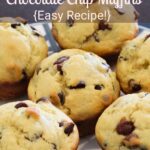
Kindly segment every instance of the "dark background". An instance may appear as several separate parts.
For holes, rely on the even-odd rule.
[[[19,16],[24,18],[28,20],[30,22],[34,22],[33,14],[35,9],[40,9],[45,10],[49,12],[51,12],[55,11],[55,10],[57,6],[52,5],[46,6],[41,5],[39,6],[35,5],[33,6],[29,5],[19,6],[9,6],[6,1],[7,0],[0,0],[0,17],[9,17],[7,16],[11,17],[15,17]],[[140,14],[140,16],[139,23],[143,24],[146,23],[150,23],[150,0],[143,0],[143,2],[140,6],[136,6],[136,8]]]

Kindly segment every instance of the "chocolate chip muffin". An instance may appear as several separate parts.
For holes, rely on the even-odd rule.
[[[150,32],[145,32],[143,33],[133,40],[126,43],[122,49],[122,51],[118,59],[117,68],[117,76],[120,82],[122,89],[125,93],[130,93],[142,91],[150,92],[150,77],[149,79],[150,71]]]
[[[149,127],[150,121],[150,94],[146,93],[141,93],[137,94],[132,94],[121,97],[117,100],[110,106],[106,109],[99,119],[98,122],[96,126],[96,136],[99,143],[104,150],[149,150],[150,148],[150,141],[149,143],[150,135],[150,125]]]
[[[64,112],[76,122],[80,127],[82,122],[93,122],[90,120],[94,119],[109,105],[119,96],[119,86],[114,72],[112,72],[109,66],[105,60],[92,53],[85,52],[81,50],[75,49],[65,50],[54,54],[43,60],[36,70],[34,75],[29,84],[28,91],[29,99],[34,101],[42,97],[50,97],[53,104]],[[90,130],[86,130],[87,133]]]
[[[56,108],[49,102],[44,98],[42,98],[37,101],[37,104],[30,101],[21,101],[10,103],[0,106],[0,149],[3,150],[58,150],[77,150],[79,138],[78,133],[76,126],[72,121],[72,120]]]
[[[26,90],[28,81],[33,74],[34,71],[37,64],[43,59],[47,56],[48,51],[48,47],[44,38],[39,34],[37,30],[31,27],[27,24],[19,23],[20,22],[12,23],[0,22],[0,99],[7,99],[14,98],[23,94]]]
[[[98,1],[95,1],[94,3],[90,5],[88,9],[87,9],[85,5],[74,5],[74,6],[67,4],[61,5],[57,12],[63,12],[63,17],[61,23],[57,21],[53,22],[53,25],[52,32],[55,38],[62,49],[79,48],[84,50],[93,52],[101,56],[106,56],[114,54],[119,52],[122,45],[125,41],[130,40],[134,38],[138,30],[137,22],[138,16],[138,15],[135,9],[130,5],[125,5],[124,4],[123,9],[118,9],[111,5],[104,5],[98,4]],[[71,16],[67,15],[68,10],[70,10],[80,15],[84,13],[86,14],[90,13],[97,14],[101,13],[104,14],[108,9],[110,17],[109,22],[108,21],[105,17],[100,19],[97,19],[92,22],[91,22],[87,19],[76,19]]]

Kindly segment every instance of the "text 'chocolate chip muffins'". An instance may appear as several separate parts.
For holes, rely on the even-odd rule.
[[[123,96],[118,99],[110,106],[106,109],[99,119],[96,126],[96,136],[99,143],[104,150],[149,150],[150,148],[150,141],[149,143],[150,135],[150,125],[149,127],[150,121],[150,94],[148,93],[139,93],[137,94],[131,94]]]
[[[117,76],[120,82],[121,87],[124,92],[127,93],[132,93],[142,91],[150,92],[150,49],[150,32],[145,32],[143,33],[133,40],[128,42],[123,46],[122,50],[118,59],[117,66]]]
[[[113,5],[106,5],[98,4],[98,1],[95,1],[94,3],[90,5],[88,9],[87,9],[85,5],[77,4],[79,5],[71,5],[67,4],[67,2],[62,5],[58,8],[57,12],[62,13],[64,14],[61,22],[55,21],[53,21],[52,33],[60,46],[63,49],[77,48],[82,49],[86,51],[90,51],[95,53],[101,56],[108,56],[119,52],[122,45],[125,41],[133,39],[135,37],[138,30],[137,20],[138,18],[138,14],[137,12],[132,5],[124,5],[122,9],[118,9]],[[79,16],[84,13],[84,14],[91,13],[99,15],[97,14],[101,13],[104,14],[104,12],[109,11],[110,15],[110,20],[108,21],[106,17],[99,19],[97,19],[92,22],[88,21],[88,19],[83,20],[81,19],[77,19],[76,20],[74,16],[69,17],[67,14],[68,11],[72,11],[79,14],[78,16]]]
[[[48,52],[48,47],[44,38],[35,29],[31,27],[27,24],[17,23],[7,23],[1,22],[0,25],[0,78],[0,99],[3,99],[14,98],[24,93],[26,89],[29,78],[32,76],[36,66],[39,62],[47,56]]]
[[[76,126],[72,121],[72,120],[59,110],[56,108],[44,98],[42,98],[36,103],[34,103],[30,101],[21,101],[10,103],[0,106],[0,149],[3,150],[77,150],[79,138],[78,131]]]
[[[81,50],[75,49],[65,50],[54,54],[43,60],[36,70],[34,75],[31,80],[29,84],[28,91],[28,95],[31,100],[36,100],[43,96],[50,97],[53,104],[55,105],[73,119],[77,123],[84,122],[95,118],[100,115],[100,113],[118,97],[120,88],[114,72],[112,72],[109,66],[104,59],[101,58],[92,53],[85,52]]]

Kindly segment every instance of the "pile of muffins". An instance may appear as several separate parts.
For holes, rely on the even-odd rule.
[[[0,106],[0,150],[77,150],[79,142],[79,136],[84,136],[95,133],[98,142],[101,148],[105,150],[150,150],[150,93],[150,58],[150,33],[146,32],[142,34],[138,35],[137,13],[133,7],[131,15],[136,19],[131,23],[107,23],[104,20],[96,23],[78,23],[74,20],[66,20],[66,23],[53,23],[52,32],[56,40],[62,49],[62,51],[48,55],[48,47],[44,38],[37,30],[29,25],[25,22],[17,21],[15,23],[5,22],[0,22],[0,99],[10,100],[15,99],[26,94],[28,95],[29,100],[18,101]],[[111,59],[117,53],[117,64],[114,72],[104,58]],[[126,12],[110,8],[115,15],[126,16]],[[121,91],[128,95],[120,96]]]

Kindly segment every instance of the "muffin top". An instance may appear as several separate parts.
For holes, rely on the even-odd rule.
[[[99,1],[94,0],[92,4],[91,4],[87,10],[86,5],[76,4],[78,5],[71,5],[67,4],[67,2],[60,6],[57,11],[58,13],[62,13],[64,14],[61,22],[55,21],[53,21],[53,25],[52,32],[55,38],[63,49],[76,48],[82,49],[84,50],[93,52],[101,56],[105,56],[120,52],[120,48],[125,41],[129,40],[134,38],[138,30],[137,22],[138,16],[137,12],[136,11],[133,7],[132,5],[127,5],[123,4],[123,8],[117,8],[113,5],[108,5],[100,4]],[[93,17],[97,18],[93,21],[88,20],[88,18],[92,18]],[[94,14],[92,15],[88,17],[88,14]],[[83,16],[82,18],[80,17],[74,17],[77,16]],[[71,13],[68,12],[73,12],[73,16]]]
[[[76,150],[78,145],[78,139],[79,141],[78,133],[77,129],[75,125],[67,116],[57,109],[44,98],[40,98],[37,103],[34,103],[30,101],[21,101],[10,103],[0,106],[0,149],[3,150],[58,150]]]
[[[105,150],[149,150],[150,148],[150,141],[149,143],[150,135],[150,125],[149,127],[150,121],[150,94],[146,93],[140,93],[138,94],[132,94],[126,95],[121,97],[117,100],[110,106],[106,109],[99,119],[97,124],[96,127],[96,136],[99,143]]]
[[[1,84],[6,83],[10,83],[17,82],[25,78],[30,78],[34,71],[36,66],[41,60],[47,56],[48,48],[48,47],[45,40],[35,29],[31,27],[27,24],[17,23],[7,23],[1,22],[0,25],[0,76],[0,82]]]
[[[75,121],[80,121],[95,117],[101,113],[104,108],[105,108],[110,104],[118,97],[119,93],[119,86],[115,76],[115,73],[111,71],[109,66],[105,60],[92,53],[90,53],[77,49],[68,49],[54,54],[43,60],[36,70],[34,75],[29,84],[28,91],[29,98],[33,100],[37,100],[41,97],[46,96],[51,98],[52,103],[62,110],[68,115]]]
[[[150,77],[149,79],[150,73],[150,32],[146,32],[148,31],[145,32],[141,34],[136,38],[131,41],[129,41],[123,46],[122,50],[118,59],[117,66],[117,76],[120,82],[120,84],[122,88],[125,93],[132,93],[142,91],[150,92]]]

